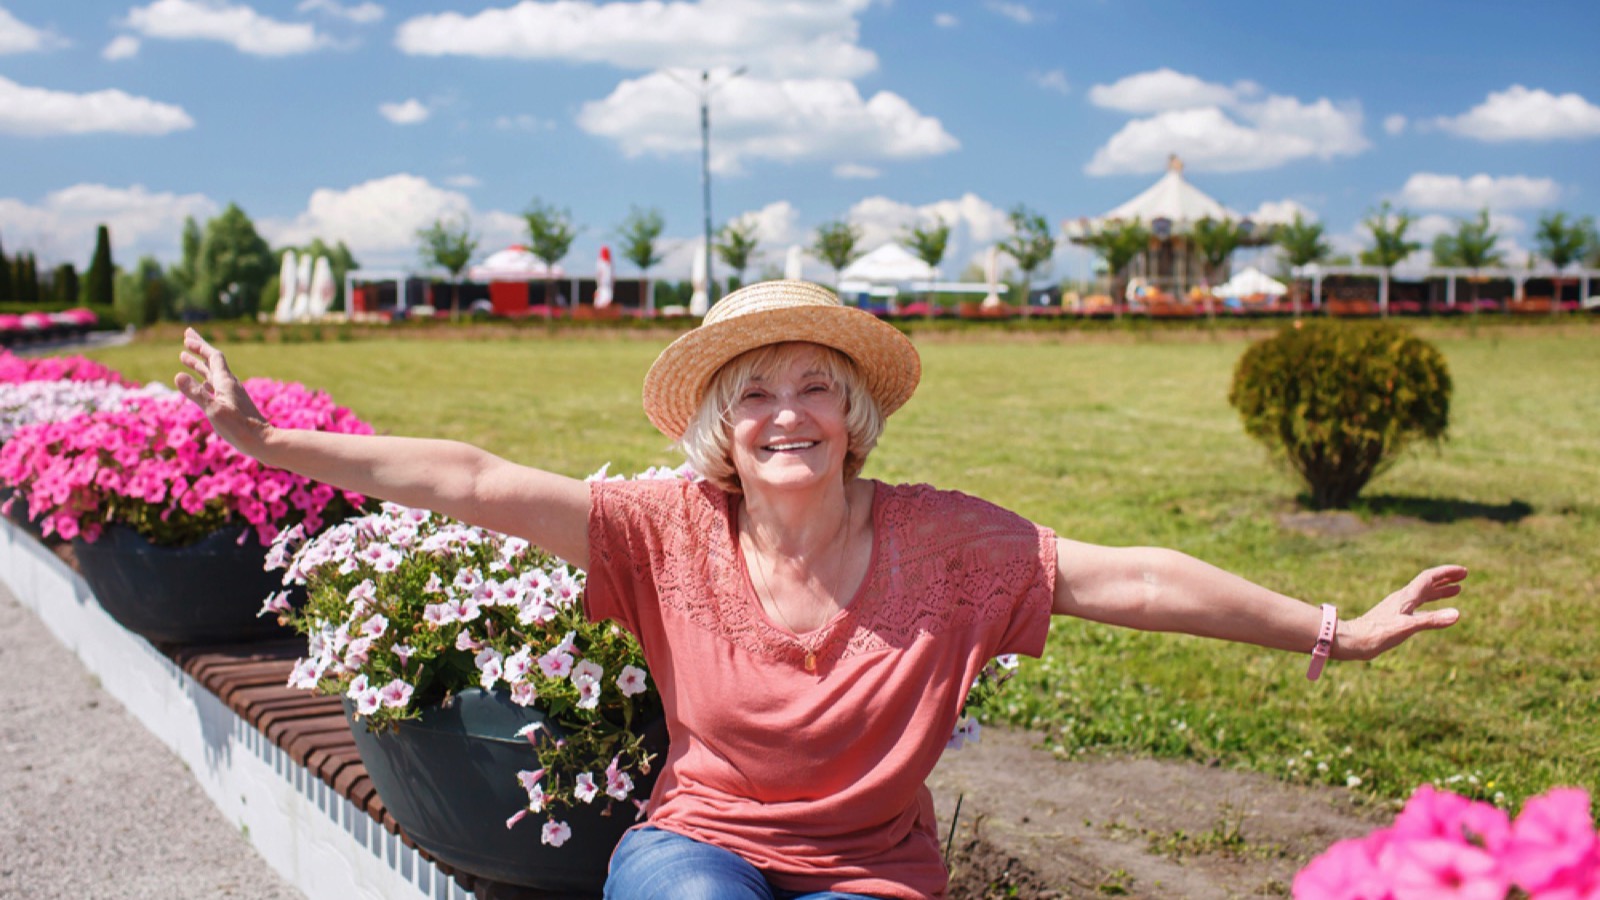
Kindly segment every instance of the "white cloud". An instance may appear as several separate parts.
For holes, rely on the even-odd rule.
[[[934,23],[937,27],[944,28],[953,28],[960,24],[957,16],[949,13],[939,13],[934,16]]]
[[[1233,87],[1206,82],[1195,76],[1179,73],[1167,67],[1127,76],[1109,85],[1093,85],[1088,92],[1090,102],[1100,107],[1138,114],[1144,114],[1199,107],[1230,105],[1258,90],[1252,82],[1239,82]]]
[[[847,162],[834,165],[833,172],[836,178],[847,179],[873,179],[881,176],[881,171],[874,167]]]
[[[739,172],[744,159],[857,161],[863,159],[902,159],[947,153],[960,146],[936,118],[921,114],[899,95],[884,90],[865,100],[851,82],[833,79],[792,79],[776,81],[747,77],[728,81],[714,99],[712,109],[712,167],[720,172]],[[695,101],[672,76],[660,72],[621,82],[608,98],[584,104],[576,120],[584,131],[614,139],[628,157],[699,152],[701,141]]]
[[[243,53],[260,56],[281,56],[307,53],[330,44],[311,24],[282,22],[262,15],[248,5],[228,3],[224,0],[157,0],[148,6],[132,8],[129,12],[124,24],[146,37],[173,40],[208,40],[228,44]]]
[[[1094,85],[1089,92],[1090,101],[1102,107],[1151,116],[1128,122],[1099,149],[1084,170],[1091,175],[1160,172],[1175,152],[1195,171],[1250,171],[1276,167],[1292,160],[1314,157],[1324,160],[1361,153],[1371,146],[1362,133],[1363,113],[1358,101],[1336,103],[1324,97],[1308,102],[1292,97],[1265,93],[1259,84],[1245,80],[1227,87],[1164,68],[1129,76],[1109,85]]]
[[[428,119],[431,113],[428,107],[415,98],[409,98],[400,103],[387,102],[379,104],[379,111],[382,116],[393,124],[402,125],[418,124]]]
[[[1252,212],[1247,215],[1254,222],[1262,225],[1289,224],[1293,222],[1297,214],[1307,223],[1318,220],[1315,213],[1295,200],[1288,198],[1275,201],[1264,201]]]
[[[331,17],[345,20],[359,24],[370,24],[381,20],[385,14],[384,8],[373,2],[364,2],[345,7],[334,0],[304,0],[296,8],[297,12],[319,11]]]
[[[1387,134],[1392,136],[1401,134],[1405,129],[1407,125],[1407,117],[1399,114],[1392,114],[1383,119],[1383,126],[1384,130]]]
[[[0,55],[41,51],[59,48],[68,45],[67,41],[50,31],[35,28],[19,20],[4,8],[0,6]]]
[[[859,248],[869,251],[889,241],[899,241],[907,230],[915,226],[930,226],[936,217],[951,228],[945,261],[940,266],[947,278],[959,277],[962,269],[973,259],[980,258],[989,246],[1010,235],[1009,221],[1005,211],[972,193],[960,197],[917,206],[903,203],[881,196],[867,197],[851,207],[846,218],[861,228],[862,236]]]
[[[416,16],[399,25],[395,41],[400,51],[414,55],[453,55],[600,62],[635,71],[687,65],[697,70],[747,66],[758,75],[856,77],[877,67],[876,55],[858,45],[859,24],[856,18],[873,0],[817,0],[801,3],[773,3],[766,0],[701,0],[697,2],[596,3],[583,0],[543,3],[527,1],[466,16],[455,12]]]
[[[994,12],[1019,24],[1030,24],[1034,22],[1036,17],[1033,11],[1024,4],[1013,2],[1004,2],[1004,0],[990,0],[985,5],[990,11]]]
[[[447,185],[454,187],[466,189],[479,187],[482,183],[480,179],[470,174],[458,174],[448,177],[444,180]]]
[[[1063,70],[1057,69],[1045,72],[1033,74],[1033,81],[1037,86],[1063,94],[1070,93],[1070,86]]]
[[[344,240],[365,267],[417,265],[417,232],[440,218],[469,217],[485,248],[502,246],[522,239],[526,225],[520,216],[496,210],[476,211],[465,195],[437,187],[421,176],[402,173],[360,183],[344,190],[322,188],[312,192],[305,210],[289,221],[265,219],[257,223],[260,231],[274,245],[305,243],[318,236],[329,242]]]
[[[139,39],[129,35],[118,35],[111,40],[102,51],[102,58],[109,61],[116,61],[131,58],[137,55],[141,46]]]
[[[509,130],[530,132],[544,130],[552,130],[556,128],[556,123],[548,120],[543,120],[529,114],[519,114],[515,115],[500,115],[494,121],[494,127],[501,130]]]
[[[1541,89],[1531,90],[1517,83],[1503,92],[1491,92],[1481,104],[1458,116],[1437,119],[1434,124],[1457,135],[1488,141],[1579,139],[1600,136],[1600,108],[1577,93],[1568,93],[1557,96]]]
[[[1488,207],[1492,209],[1533,208],[1551,205],[1559,200],[1561,193],[1559,185],[1551,178],[1534,178],[1520,175],[1496,177],[1481,173],[1465,178],[1453,175],[1419,172],[1410,176],[1402,189],[1399,199],[1401,203],[1426,209],[1460,210],[1467,211]]]
[[[167,259],[176,259],[184,217],[192,216],[202,223],[219,211],[218,205],[204,195],[152,192],[137,184],[124,188],[84,182],[50,193],[36,206],[14,198],[0,198],[0,218],[8,245],[14,250],[26,247],[53,261],[70,261],[82,267],[86,265],[93,250],[98,224],[105,223],[111,235],[114,259],[126,268],[143,255],[150,254]]]
[[[23,86],[0,76],[0,132],[28,136],[70,135],[107,132],[142,135],[160,135],[193,127],[194,121],[182,108],[112,89],[80,94]]]
[[[1312,157],[1323,159],[1360,153],[1370,145],[1361,134],[1361,113],[1358,107],[1337,107],[1325,98],[1307,106],[1292,98],[1275,97],[1242,113],[1248,124],[1237,123],[1216,107],[1165,112],[1150,118],[1131,121],[1098,150],[1085,169],[1087,174],[1155,173],[1165,169],[1170,155],[1177,152],[1191,170],[1222,172],[1251,171],[1272,168],[1294,160]]]

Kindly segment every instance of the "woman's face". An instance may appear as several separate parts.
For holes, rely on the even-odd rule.
[[[793,357],[789,364],[755,376],[736,397],[731,413],[732,434],[731,451],[733,464],[745,492],[765,488],[790,489],[841,480],[850,437],[845,420],[845,390],[827,374],[821,349],[811,348]]]

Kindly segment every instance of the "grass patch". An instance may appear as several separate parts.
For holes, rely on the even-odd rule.
[[[1413,454],[1369,486],[1356,529],[1323,534],[1283,526],[1298,488],[1245,434],[1224,396],[1244,340],[1230,336],[1092,341],[1029,336],[1006,340],[919,338],[927,374],[917,396],[893,420],[867,472],[888,481],[923,481],[983,496],[1077,539],[1116,545],[1151,544],[1175,547],[1293,595],[1359,614],[1426,566],[1453,560],[1471,568],[1462,623],[1448,633],[1424,635],[1373,664],[1333,664],[1320,683],[1306,683],[1304,657],[1183,637],[1120,631],[1074,620],[1056,622],[1045,659],[1027,663],[1006,696],[1002,715],[1013,723],[1043,730],[1062,755],[1105,750],[1216,760],[1304,782],[1350,785],[1384,798],[1402,798],[1424,780],[1511,806],[1556,784],[1600,786],[1600,675],[1592,665],[1600,631],[1600,369],[1592,329],[1452,329],[1428,334],[1444,351],[1456,382],[1450,436],[1441,452]],[[642,376],[669,336],[538,335],[518,339],[265,342],[224,344],[237,371],[300,381],[328,390],[382,430],[468,440],[516,460],[579,476],[610,460],[617,472],[678,461],[639,410]],[[102,350],[92,355],[138,379],[169,379],[176,370],[175,341]]]

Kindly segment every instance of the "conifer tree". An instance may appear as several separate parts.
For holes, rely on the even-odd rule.
[[[91,264],[86,274],[83,296],[87,306],[107,306],[113,303],[114,295],[114,269],[108,228],[104,223],[98,226],[96,244]]]

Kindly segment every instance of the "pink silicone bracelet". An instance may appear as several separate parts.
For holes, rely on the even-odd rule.
[[[1322,619],[1317,641],[1312,651],[1312,659],[1307,674],[1308,680],[1314,681],[1319,678],[1330,654],[1337,631],[1338,621],[1337,608],[1331,604],[1322,604]]]

